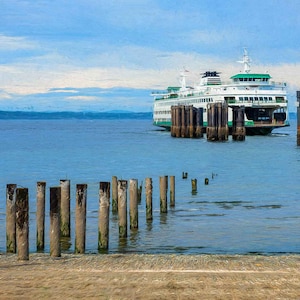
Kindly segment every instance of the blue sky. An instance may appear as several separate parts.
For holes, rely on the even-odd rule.
[[[109,0],[0,0],[0,109],[15,110],[58,111],[73,111],[90,110],[103,111],[120,109],[135,111],[152,111],[151,91],[165,88],[169,85],[177,85],[179,72],[184,67],[190,71],[189,83],[195,82],[201,73],[207,70],[216,70],[221,72],[222,79],[226,81],[232,75],[242,70],[242,66],[236,62],[242,58],[243,48],[247,47],[252,60],[252,71],[261,72],[269,72],[275,81],[286,81],[289,87],[290,109],[295,110],[295,91],[300,89],[300,17],[300,0],[250,0],[192,0],[182,1],[152,0]]]

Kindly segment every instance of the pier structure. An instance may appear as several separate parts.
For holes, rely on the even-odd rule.
[[[171,131],[171,137],[194,138],[198,138],[203,137],[203,108],[198,108],[191,106],[177,105],[179,106],[171,106],[171,118],[172,122]]]
[[[228,125],[228,107],[227,103],[219,102],[217,103],[209,103],[207,106],[207,121],[208,123],[206,131],[207,136],[207,140],[212,141],[227,141],[229,132]]]
[[[245,124],[244,126],[245,112],[245,108],[244,106],[238,107],[239,106],[235,106],[233,107],[232,108],[232,112],[233,116],[232,121],[232,139],[236,141],[241,141],[245,140],[246,133]]]

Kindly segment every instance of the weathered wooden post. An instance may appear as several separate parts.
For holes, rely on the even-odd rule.
[[[190,138],[194,138],[195,136],[195,126],[194,109],[192,105],[188,107],[189,109],[189,136]]]
[[[61,228],[61,237],[70,237],[71,232],[70,225],[70,180],[60,180],[61,194],[61,205],[60,214],[61,220],[60,224]]]
[[[246,132],[244,122],[244,116],[245,108],[244,106],[240,107],[238,107],[234,106],[233,108],[232,106],[232,139],[236,141],[243,141],[245,140]]]
[[[87,195],[87,184],[77,184],[76,187],[76,193],[75,224],[75,253],[78,254],[84,254],[85,252],[86,234],[86,217]]]
[[[221,141],[228,140],[228,108],[227,103],[223,103],[219,102],[221,103],[209,103],[207,106],[207,117],[208,121],[207,132],[207,139],[210,141]]]
[[[186,172],[182,172],[182,179],[187,179],[188,177],[188,173]]]
[[[197,109],[196,110],[196,126],[195,133],[196,137],[201,138],[199,137],[203,137],[203,108],[199,108]]]
[[[167,181],[168,177],[166,176],[161,176],[160,179],[160,212],[163,213],[167,213],[167,197],[168,183]]]
[[[152,178],[146,178],[146,220],[148,221],[153,219],[152,210]]]
[[[118,211],[118,183],[117,176],[112,176],[112,211],[113,213],[117,213]]]
[[[209,103],[208,105],[207,103],[207,126],[206,130],[207,140],[212,141],[214,141],[215,140],[217,136],[215,122],[215,107],[213,104]]]
[[[176,136],[176,106],[171,106],[171,136],[174,137]]]
[[[181,106],[176,106],[175,111],[175,116],[176,124],[175,131],[175,135],[178,139],[181,135],[181,115],[182,111],[181,110]]]
[[[50,256],[53,257],[60,257],[61,255],[60,234],[61,234],[60,227],[60,218],[61,196],[61,187],[50,187]]]
[[[204,181],[205,185],[208,185],[209,183],[209,179],[207,178],[206,177]]]
[[[129,203],[130,211],[129,209],[130,223],[130,229],[134,230],[139,228],[138,227],[138,189],[137,184],[138,186],[138,180],[136,179],[130,179],[129,184]]]
[[[29,260],[29,213],[28,188],[17,188],[16,191],[16,236],[17,246],[18,260]]]
[[[175,205],[175,176],[170,176],[170,207],[174,207]]]
[[[298,101],[297,106],[297,145],[300,146],[300,91],[297,91],[297,103]]]
[[[181,136],[183,139],[186,135],[186,119],[185,106],[181,106]]]
[[[99,251],[108,249],[109,241],[109,217],[110,195],[110,182],[100,182],[99,197],[99,228],[98,245],[98,249]]]
[[[127,181],[125,180],[118,180],[118,207],[119,227],[119,238],[126,238],[127,236]]]
[[[192,192],[193,194],[197,193],[197,179],[191,179],[192,188]]]
[[[45,243],[45,208],[46,188],[46,182],[37,182],[36,199],[36,241],[37,251],[44,251]]]
[[[15,184],[7,184],[6,191],[6,252],[9,253],[16,253],[16,191],[17,185]]]

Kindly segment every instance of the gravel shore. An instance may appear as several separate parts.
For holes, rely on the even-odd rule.
[[[116,254],[102,255],[90,254],[82,255],[64,254],[59,258],[52,258],[47,254],[31,254],[29,261],[18,261],[16,255],[0,254],[0,299],[115,299],[272,299],[300,299],[300,256],[296,255],[274,256],[248,255],[150,255],[134,254]]]

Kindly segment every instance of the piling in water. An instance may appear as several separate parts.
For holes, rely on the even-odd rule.
[[[113,213],[117,213],[118,209],[118,183],[117,176],[112,176],[112,211]]]
[[[29,203],[28,188],[17,188],[16,191],[16,232],[17,248],[18,260],[29,260]]]
[[[60,228],[60,217],[61,195],[61,187],[50,187],[50,256],[53,257],[60,257],[61,255],[60,234],[61,233]]]
[[[197,193],[197,179],[191,179],[192,191],[192,193]]]
[[[61,237],[70,237],[71,232],[70,227],[70,180],[60,180],[61,194],[61,206],[60,213],[61,221],[60,223]]]
[[[172,124],[171,129],[171,137],[194,138],[198,138],[203,136],[203,108],[196,108],[191,105],[189,106],[180,105],[176,106],[171,106],[171,120]]]
[[[244,106],[240,107],[235,106],[233,107],[232,108],[232,139],[236,141],[245,141],[246,131],[244,122],[245,108]]]
[[[138,186],[138,180],[136,179],[130,179],[129,184],[129,208],[130,208],[129,212],[130,220],[130,229],[133,230],[138,229]]]
[[[160,179],[160,212],[163,213],[167,213],[167,200],[168,182],[168,176],[161,176]]]
[[[223,103],[219,102],[221,103],[209,103],[207,106],[207,117],[208,125],[206,131],[207,136],[207,140],[212,141],[224,141],[228,140],[228,132],[229,134],[228,125],[228,107],[227,103]]]
[[[108,249],[109,241],[109,218],[110,196],[110,182],[100,182],[99,197],[99,225],[98,246],[98,250],[103,250]]]
[[[7,184],[6,191],[6,252],[9,253],[16,253],[16,191],[17,185],[15,184]]]
[[[174,207],[175,205],[175,176],[170,176],[170,207]]]
[[[36,215],[36,241],[37,251],[44,251],[45,245],[45,208],[46,188],[46,182],[37,182],[36,199],[36,210],[37,208]]]
[[[75,253],[78,254],[83,254],[85,253],[86,231],[86,217],[87,195],[87,184],[77,184],[76,187],[76,198],[75,219]]]
[[[205,185],[208,185],[209,183],[209,179],[207,178],[206,177],[204,181]]]
[[[153,195],[152,187],[153,189],[152,183],[152,179],[150,178],[146,178],[146,212],[146,220],[149,221],[153,219],[152,210],[152,193]]]
[[[127,236],[127,181],[125,180],[118,180],[118,207],[119,227],[119,238],[126,238]]]

